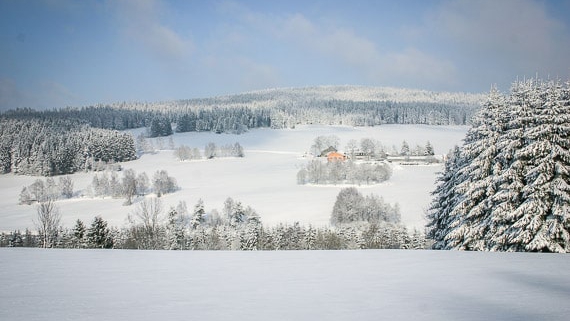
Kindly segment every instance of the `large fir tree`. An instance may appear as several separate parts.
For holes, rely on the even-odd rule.
[[[434,240],[434,249],[570,252],[570,179],[569,175],[570,161],[570,85],[552,81],[540,81],[531,79],[514,83],[509,96],[499,94],[494,90],[467,135],[462,152],[447,164],[434,195],[434,200],[428,215],[428,236]]]

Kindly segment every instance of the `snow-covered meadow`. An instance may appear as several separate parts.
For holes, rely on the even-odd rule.
[[[552,320],[567,320],[570,313],[570,256],[556,254],[389,250],[335,251],[273,251],[251,252],[88,250],[58,250],[1,248],[0,253],[0,320],[292,320]]]
[[[297,184],[296,174],[300,167],[309,160],[303,156],[309,149],[315,137],[322,135],[337,135],[343,147],[351,139],[374,138],[389,148],[395,145],[398,150],[405,139],[411,146],[424,145],[429,140],[434,147],[436,154],[444,154],[456,144],[460,144],[468,127],[461,126],[386,125],[374,127],[322,126],[299,126],[295,129],[254,129],[240,135],[216,134],[208,132],[175,134],[171,137],[175,146],[185,145],[202,149],[209,141],[221,145],[239,142],[245,149],[245,158],[225,158],[179,162],[169,146],[169,138],[152,139],[154,146],[163,146],[156,154],[145,154],[137,160],[121,164],[124,169],[133,168],[137,173],[146,172],[150,178],[155,171],[164,169],[177,180],[181,190],[161,197],[165,206],[175,206],[181,201],[185,201],[190,209],[201,197],[205,202],[206,210],[221,209],[226,198],[230,197],[254,208],[266,225],[298,222],[320,226],[328,224],[331,211],[337,195],[342,186],[306,186]],[[424,212],[430,201],[429,193],[433,190],[436,173],[442,169],[441,165],[405,166],[394,165],[392,179],[381,184],[359,187],[363,194],[376,193],[390,203],[400,203],[403,223],[410,227],[422,229],[424,224]],[[108,221],[111,226],[125,226],[127,216],[134,211],[135,205],[123,206],[124,199],[92,198],[86,194],[94,173],[78,173],[71,175],[78,195],[70,199],[57,201],[64,226],[72,227],[77,218],[89,223],[97,215]],[[18,198],[22,187],[29,185],[38,177],[8,175],[0,175],[0,231],[33,228],[33,219],[36,213],[35,205],[18,205]]]

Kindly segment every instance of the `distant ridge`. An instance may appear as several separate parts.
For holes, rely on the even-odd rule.
[[[305,104],[311,101],[319,102],[326,101],[380,102],[407,103],[434,103],[448,105],[472,107],[478,108],[487,95],[482,93],[448,92],[442,92],[414,89],[390,87],[380,87],[345,85],[323,85],[323,86],[276,88],[257,90],[234,94],[200,98],[184,99],[155,102],[125,102],[110,104],[115,107],[140,109],[143,104],[143,109],[162,110],[167,107],[177,110],[192,107],[229,107],[270,108],[282,105],[297,104]]]

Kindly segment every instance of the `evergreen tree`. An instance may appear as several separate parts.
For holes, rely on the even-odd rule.
[[[199,199],[195,206],[190,224],[190,226],[194,229],[201,225],[205,222],[205,214],[204,203],[202,199]]]
[[[97,248],[103,248],[108,249],[113,247],[113,239],[110,234],[110,230],[107,225],[107,221],[103,220],[101,216],[96,216],[91,224],[90,228],[87,231],[87,240],[90,247]]]
[[[87,231],[86,227],[82,221],[78,219],[73,229],[73,240],[72,242],[74,247],[79,248],[84,248],[86,245],[85,241],[86,237],[86,233]]]
[[[428,236],[435,241],[434,248],[478,250],[570,252],[570,186],[569,182],[570,154],[570,85],[551,81],[545,82],[531,79],[515,83],[507,97],[493,90],[479,116],[475,119],[473,128],[467,134],[463,150],[453,163],[446,163],[446,169],[434,194],[435,198],[428,217]]]
[[[167,249],[172,250],[178,250],[183,249],[184,237],[184,230],[182,224],[182,220],[181,216],[175,208],[171,208],[167,215],[167,224],[166,229],[168,246]]]
[[[545,251],[552,252],[570,252],[570,177],[569,173],[570,163],[570,86],[554,82],[541,82],[533,80],[515,84],[512,104],[520,108],[514,109],[514,118],[521,120],[512,126],[512,135],[520,134],[514,157],[518,160],[510,166],[522,166],[524,186],[520,189],[521,201],[512,212],[504,214],[500,223],[507,223],[503,246],[508,250]]]
[[[409,156],[410,154],[410,148],[408,142],[404,140],[402,143],[400,153],[401,156]]]
[[[427,156],[433,156],[434,154],[434,149],[430,142],[431,141],[427,141],[424,150],[425,150],[424,155]]]

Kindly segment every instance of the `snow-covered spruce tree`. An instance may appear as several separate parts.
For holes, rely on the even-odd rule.
[[[446,179],[455,177],[448,188],[442,188],[445,183],[440,184],[435,192],[434,204],[428,215],[428,236],[435,241],[433,248],[477,250],[570,252],[570,188],[569,184],[570,152],[570,85],[552,81],[539,81],[531,79],[514,83],[509,96],[501,95],[493,91],[466,137],[464,147],[459,157],[460,167],[447,168],[442,177]],[[457,201],[449,203],[444,202],[450,197]]]

